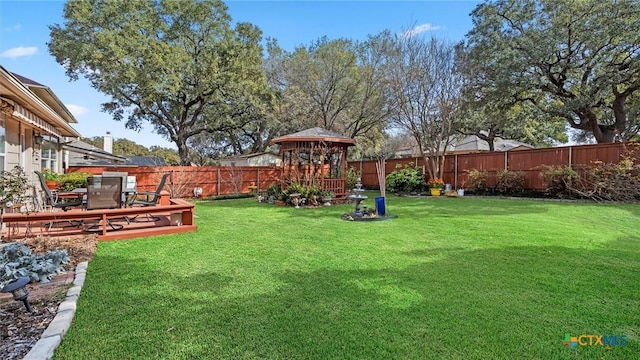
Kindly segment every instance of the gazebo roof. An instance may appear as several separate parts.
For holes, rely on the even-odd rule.
[[[276,144],[291,142],[306,142],[321,141],[339,143],[343,143],[349,146],[355,145],[355,140],[343,135],[335,133],[319,127],[316,127],[276,138],[271,141]]]

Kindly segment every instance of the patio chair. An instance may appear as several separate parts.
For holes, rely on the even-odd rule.
[[[92,176],[87,179],[87,201],[86,210],[105,209],[113,209],[122,207],[122,177],[116,177]],[[90,232],[95,231],[100,231],[102,219],[98,222],[85,228],[84,231]],[[120,224],[113,224],[110,219],[107,219],[107,226],[112,230],[121,230],[124,226]]]
[[[129,197],[135,193],[135,176],[128,176],[128,172],[121,172],[103,171],[101,176],[106,177],[120,177],[122,180],[122,198],[123,206],[129,205],[129,203],[133,200]]]
[[[76,198],[60,198],[50,190],[46,183],[44,176],[40,171],[33,171],[38,176],[42,191],[44,194],[43,207],[50,206],[51,211],[55,211],[57,209],[62,209],[63,211],[67,211],[73,207],[79,207],[83,205],[83,200],[81,194]],[[47,230],[51,230],[54,224],[64,223],[68,223],[70,227],[77,227],[83,224],[81,222],[65,220],[66,221],[52,221],[47,224]]]
[[[46,182],[43,174],[38,171],[34,171],[40,180],[41,188],[45,195],[45,204],[51,205],[52,210],[57,209],[61,209],[66,212],[69,208],[74,207],[82,206],[83,200],[81,196],[79,196],[76,198],[59,198],[46,186]]]
[[[137,206],[146,207],[153,206],[157,205],[160,199],[161,192],[165,185],[166,181],[170,174],[164,174],[161,179],[159,184],[157,188],[154,192],[140,192],[136,193],[134,200],[130,202],[129,206]],[[142,222],[154,222],[160,220],[160,217],[156,216],[153,216],[149,214],[145,214],[145,220],[141,220],[138,215],[130,219],[131,221]]]

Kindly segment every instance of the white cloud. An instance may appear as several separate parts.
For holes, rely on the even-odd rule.
[[[7,27],[0,29],[0,32],[16,32],[21,30],[21,24],[18,23],[18,24],[8,27]]]
[[[81,116],[82,115],[88,112],[88,109],[84,108],[84,107],[72,104],[65,104],[65,105],[74,116],[75,117]]]
[[[6,58],[15,59],[21,57],[29,56],[33,55],[37,53],[38,49],[37,47],[24,47],[20,46],[15,48],[9,49],[1,53],[0,56],[2,58]]]
[[[404,37],[412,37],[428,31],[435,31],[441,29],[441,26],[436,26],[429,23],[425,23],[425,24],[418,25],[411,29],[402,33],[401,36]]]

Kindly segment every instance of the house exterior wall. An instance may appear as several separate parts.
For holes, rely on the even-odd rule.
[[[34,143],[34,131],[37,132],[38,130],[19,121],[12,116],[4,113],[0,113],[0,123],[4,123],[6,137],[4,167],[5,170],[10,170],[17,166],[21,166],[28,177],[33,181],[37,180],[33,171],[37,170],[41,170],[41,155],[39,146]],[[52,170],[56,172],[61,172],[60,160]],[[59,160],[62,154],[59,148],[56,152]]]
[[[59,112],[61,108],[66,109],[49,88],[42,89],[41,83],[34,86],[33,81],[16,74],[13,74],[0,65],[0,125],[3,129],[2,157],[0,161],[2,170],[11,170],[17,166],[23,167],[25,173],[34,184],[40,182],[34,172],[36,170],[42,170],[42,154],[43,145],[34,141],[36,136],[55,140],[51,146],[51,154],[55,154],[56,161],[47,167],[56,172],[62,172],[62,152],[59,143],[67,137],[76,137],[81,135],[68,124],[76,120],[67,112]]]

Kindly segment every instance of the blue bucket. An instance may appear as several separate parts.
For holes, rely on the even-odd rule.
[[[385,208],[385,197],[379,196],[381,197],[376,197],[375,200],[377,214],[380,216],[384,216],[385,214],[386,209]]]

